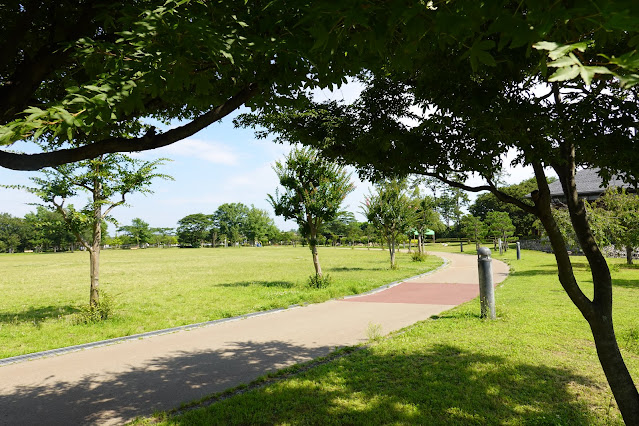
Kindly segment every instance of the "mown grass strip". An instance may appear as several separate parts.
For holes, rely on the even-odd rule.
[[[440,258],[432,257],[426,262],[411,262],[408,255],[400,254],[400,270],[394,271],[389,268],[388,253],[376,250],[364,250],[320,248],[320,258],[324,271],[334,277],[334,283],[326,289],[311,289],[306,284],[307,278],[314,272],[309,248],[266,247],[268,248],[107,250],[102,253],[101,286],[115,301],[115,316],[104,322],[93,324],[73,324],[72,318],[81,306],[88,303],[88,255],[82,252],[49,254],[0,254],[0,261],[0,359],[8,357],[137,334],[287,307],[296,304],[315,303],[351,294],[359,294],[400,279],[410,277],[433,269],[442,263]]]

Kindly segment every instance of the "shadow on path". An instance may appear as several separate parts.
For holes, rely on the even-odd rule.
[[[103,423],[107,418],[118,424],[142,415],[150,415],[153,411],[171,409],[182,403],[191,401],[242,383],[246,383],[265,373],[295,362],[301,362],[327,354],[333,348],[321,347],[310,349],[280,341],[232,343],[229,349],[190,353],[178,351],[153,359],[142,367],[115,374],[89,375],[74,383],[56,381],[53,372],[44,383],[31,386],[22,386],[12,389],[10,393],[0,394],[0,424],[72,424]]]

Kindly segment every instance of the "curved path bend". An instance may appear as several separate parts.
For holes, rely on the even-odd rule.
[[[382,335],[397,330],[439,313],[478,296],[477,260],[475,256],[449,253],[435,253],[448,261],[447,265],[433,273],[409,280],[375,293],[283,310],[203,327],[43,358],[0,366],[0,424],[14,425],[53,424],[121,424],[140,416],[150,415],[157,410],[166,410],[252,380],[268,372],[324,355],[338,347],[353,345],[367,341],[370,324],[381,326]],[[493,259],[494,283],[502,282],[508,274],[508,265]]]

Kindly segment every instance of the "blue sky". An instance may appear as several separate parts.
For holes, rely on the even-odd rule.
[[[148,160],[164,157],[174,160],[158,171],[173,176],[175,181],[157,181],[152,185],[153,194],[144,195],[136,194],[128,197],[130,207],[122,206],[115,208],[112,215],[122,224],[129,224],[133,218],[139,217],[154,227],[176,227],[177,221],[188,214],[199,213],[211,214],[223,203],[240,202],[269,211],[280,229],[288,230],[296,228],[295,224],[274,216],[272,208],[266,200],[268,193],[273,193],[278,185],[277,177],[272,169],[274,162],[282,158],[292,148],[287,145],[276,144],[270,140],[257,140],[252,129],[235,129],[231,121],[240,111],[210,126],[192,137],[163,148],[136,154],[138,158]],[[27,204],[37,202],[37,197],[22,191],[0,188],[0,211],[17,216],[23,216],[37,207]],[[357,189],[346,198],[344,207],[356,214],[357,220],[364,220],[360,213],[360,204],[369,190],[370,184],[359,180],[354,171],[352,177]],[[11,185],[30,185],[29,176],[34,176],[38,172],[22,172],[0,168],[0,184]],[[359,90],[351,85],[332,92],[319,92],[314,95],[320,99],[329,98],[343,99],[347,102],[353,101]],[[533,175],[531,169],[509,168],[508,183],[516,183]],[[86,202],[88,196],[72,201],[78,207]],[[21,146],[14,146],[15,151]],[[108,231],[113,234],[113,227]]]

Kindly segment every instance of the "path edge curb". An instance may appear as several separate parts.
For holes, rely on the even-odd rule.
[[[66,354],[75,352],[117,344],[126,341],[144,339],[162,335],[212,326],[228,322],[239,321],[245,319],[313,305],[314,304],[295,304],[285,308],[280,308],[264,311],[254,312],[232,317],[186,325],[109,339],[76,345],[0,359],[0,367],[7,365]],[[401,280],[386,284],[364,293],[333,298],[319,303],[325,303],[329,301],[344,300],[377,293],[396,286],[402,283],[417,279],[437,272],[445,268],[450,264],[449,260],[442,256],[437,255],[436,252],[431,254],[441,258],[443,260],[443,264],[433,270]]]

